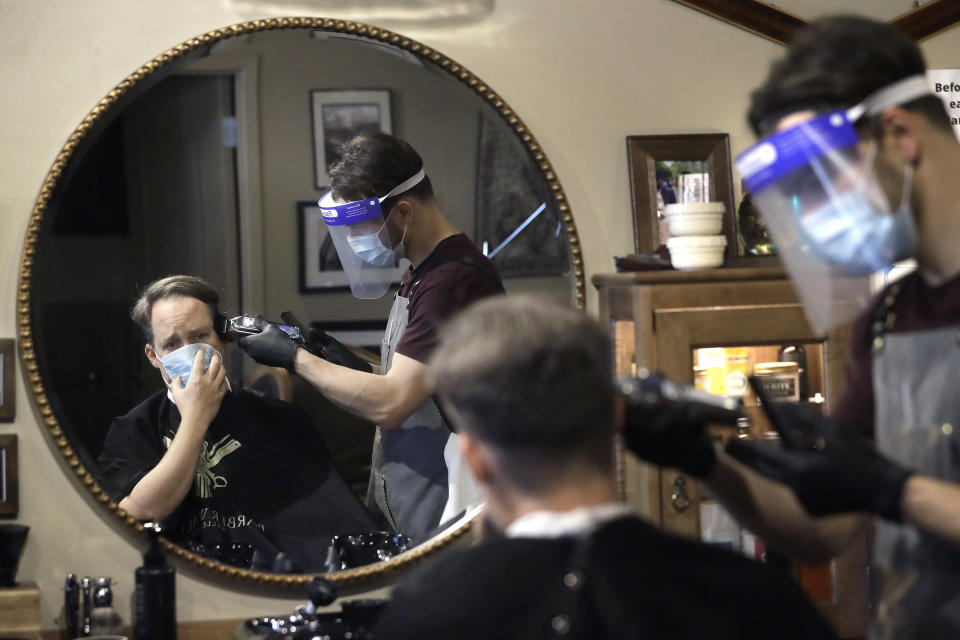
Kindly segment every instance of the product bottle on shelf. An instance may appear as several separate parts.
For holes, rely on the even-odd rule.
[[[160,547],[159,540],[160,526],[154,522],[143,525],[150,535],[150,546],[144,555],[144,564],[135,570],[134,615],[134,635],[137,640],[175,640],[177,636],[175,596],[175,573],[173,568],[167,565],[165,555]]]

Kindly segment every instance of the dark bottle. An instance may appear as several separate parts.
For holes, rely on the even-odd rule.
[[[147,523],[143,525],[150,535],[150,546],[144,555],[144,564],[135,570],[134,613],[134,635],[137,640],[175,640],[177,636],[175,596],[175,573],[173,568],[167,565],[165,556],[159,544],[160,525],[155,523]]]
[[[65,581],[65,586],[63,622],[63,626],[61,637],[64,640],[72,640],[80,636],[80,622],[79,618],[80,598],[80,587],[75,574],[67,573]]]
[[[807,370],[807,360],[805,348],[799,344],[794,345],[786,345],[781,347],[778,352],[778,360],[782,362],[793,362],[797,363],[798,369],[798,394],[800,402],[806,402],[809,397],[809,392]]]

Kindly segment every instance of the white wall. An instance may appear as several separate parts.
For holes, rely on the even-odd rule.
[[[666,0],[500,0],[493,14],[475,23],[444,27],[381,23],[440,50],[489,83],[520,114],[547,152],[566,191],[579,229],[588,276],[613,269],[612,257],[633,251],[624,137],[633,134],[729,132],[734,155],[752,143],[743,119],[748,93],[782,48]],[[127,74],[162,51],[203,32],[237,22],[271,15],[269,2],[167,0],[163,3],[125,0],[5,0],[0,5],[0,219],[0,337],[16,335],[16,289],[20,251],[30,212],[43,178],[68,136],[94,104]],[[139,553],[128,536],[91,510],[57,460],[21,377],[17,374],[17,420],[0,432],[20,434],[21,521],[33,527],[19,578],[38,581],[42,589],[44,627],[52,627],[64,574],[112,575],[120,581],[116,601],[125,618]],[[285,610],[298,598],[264,600],[253,594],[219,589],[208,578],[181,568],[178,577],[178,611],[184,620],[236,617]],[[923,46],[933,67],[954,67],[960,59],[960,29],[939,35]],[[315,14],[350,18],[340,11],[317,9]],[[595,309],[595,294],[588,284],[588,308]],[[316,1],[317,8],[337,3]]]

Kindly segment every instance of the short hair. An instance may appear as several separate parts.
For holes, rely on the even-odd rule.
[[[148,343],[152,345],[154,340],[151,318],[153,305],[160,300],[176,296],[192,297],[199,300],[207,305],[213,319],[217,316],[220,296],[217,290],[207,282],[199,277],[187,275],[172,275],[153,282],[143,289],[138,299],[130,311],[130,317],[141,329]]]
[[[502,452],[538,461],[550,462],[577,459],[604,470],[611,465],[614,406],[614,384],[611,342],[601,327],[583,313],[535,295],[491,296],[465,309],[441,329],[439,344],[429,362],[428,380],[443,407],[450,409],[455,426]]]
[[[371,132],[358,134],[341,147],[339,157],[329,170],[330,186],[335,196],[346,201],[353,201],[375,197],[381,197],[425,167],[422,159],[410,144],[392,135],[381,132]],[[435,195],[428,175],[422,181],[402,194],[398,194],[381,203],[384,215],[388,215],[396,198],[402,195],[412,195],[422,201],[432,200]]]
[[[926,73],[926,65],[919,47],[906,33],[888,24],[856,16],[836,16],[815,21],[803,29],[790,44],[785,57],[773,63],[765,82],[752,93],[748,115],[749,124],[756,135],[767,135],[775,122],[792,112],[809,109],[821,112],[855,105],[872,93],[899,80]],[[950,122],[941,99],[934,95],[920,97],[901,106],[907,109],[921,113],[936,127],[950,131]]]

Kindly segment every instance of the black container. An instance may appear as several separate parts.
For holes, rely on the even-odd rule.
[[[799,401],[806,402],[809,397],[809,391],[807,369],[807,360],[805,348],[799,344],[782,346],[779,350],[777,359],[781,362],[795,362],[798,366],[798,391]]]
[[[144,555],[144,565],[135,570],[134,611],[134,637],[138,640],[175,640],[177,636],[175,593],[175,573],[173,568],[167,565],[165,556],[159,544],[160,525],[149,523],[144,525],[151,538],[150,547]]]
[[[29,526],[18,524],[0,524],[0,587],[11,587],[16,585],[15,579],[29,530]]]

